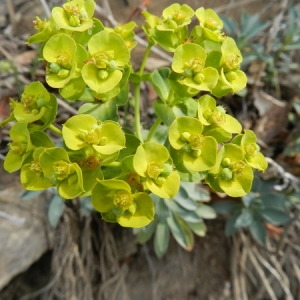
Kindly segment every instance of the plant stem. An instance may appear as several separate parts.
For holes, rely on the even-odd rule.
[[[141,121],[140,114],[140,83],[139,83],[135,85],[134,92],[134,107],[135,133],[138,139],[142,141],[141,129],[140,122]]]
[[[62,136],[62,134],[61,130],[52,124],[50,124],[49,129],[55,133],[61,136]]]
[[[137,137],[142,141],[141,124],[140,104],[140,83],[136,83],[134,89],[134,105],[135,125],[135,132]],[[142,59],[139,71],[138,70],[138,75],[142,76],[145,68],[146,62],[149,56],[151,50],[152,44],[150,43],[148,43],[148,45],[144,53],[143,59]]]
[[[161,123],[161,119],[158,117],[155,121],[151,127],[149,132],[148,134],[145,142],[147,142],[151,140],[154,134]]]
[[[15,119],[13,114],[12,113],[9,117],[1,122],[0,123],[0,127],[1,127],[12,121],[16,120]]]

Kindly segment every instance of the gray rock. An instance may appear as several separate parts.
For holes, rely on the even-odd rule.
[[[24,271],[40,258],[42,254],[52,247],[53,233],[49,225],[47,218],[47,201],[45,195],[41,194],[38,196],[29,200],[21,200],[20,196],[23,190],[17,180],[13,180],[17,176],[5,174],[1,167],[0,172],[1,181],[0,184],[0,266],[0,290],[16,275]]]

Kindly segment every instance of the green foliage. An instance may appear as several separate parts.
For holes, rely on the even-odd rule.
[[[143,243],[147,241],[153,236],[154,248],[155,252],[158,257],[162,257],[166,252],[168,248],[171,234],[179,245],[190,252],[193,248],[194,244],[194,235],[203,236],[206,234],[206,226],[204,222],[205,219],[212,219],[216,217],[216,213],[212,207],[203,203],[210,201],[210,196],[207,190],[202,186],[198,184],[189,182],[182,182],[178,194],[171,200],[154,197],[156,214],[154,221],[145,227],[141,228],[135,230],[139,242]]]
[[[292,5],[290,5],[286,11],[282,24],[274,25],[277,31],[272,39],[268,39],[265,41],[269,44],[266,46],[262,44],[260,39],[266,33],[264,32],[270,25],[270,21],[261,21],[259,13],[251,15],[246,12],[242,13],[239,23],[227,17],[223,17],[224,27],[226,32],[233,37],[238,47],[243,54],[245,60],[241,63],[245,66],[256,60],[260,60],[266,63],[266,72],[265,81],[273,84],[277,84],[278,77],[278,73],[285,74],[289,74],[295,66],[292,56],[290,52],[300,48],[300,31],[298,23],[300,15],[299,7]]]
[[[251,192],[243,197],[242,198],[242,203],[230,200],[226,200],[218,202],[213,205],[214,209],[219,213],[229,215],[229,218],[227,219],[225,231],[227,235],[231,235],[241,228],[247,228],[258,242],[265,245],[266,233],[265,223],[269,223],[276,226],[281,226],[292,220],[288,211],[292,204],[289,194],[279,192],[274,189],[276,182],[272,180],[268,181],[263,181],[256,175]]]
[[[254,133],[249,130],[242,131],[240,123],[217,104],[216,98],[242,90],[246,85],[246,76],[240,69],[242,55],[235,41],[222,32],[223,23],[213,10],[200,8],[195,11],[187,5],[173,4],[165,9],[159,17],[143,11],[146,20],[143,26],[148,42],[139,70],[133,70],[131,52],[136,44],[134,30],[137,25],[133,22],[118,25],[114,28],[107,28],[98,20],[93,18],[95,4],[93,0],[72,0],[52,9],[50,20],[35,19],[36,34],[29,37],[28,43],[41,43],[41,60],[45,60],[46,82],[54,91],[51,95],[40,82],[33,82],[26,86],[20,100],[11,99],[11,116],[1,124],[14,123],[10,131],[11,143],[4,165],[8,172],[20,171],[21,182],[26,189],[34,191],[56,188],[57,194],[52,200],[50,206],[51,224],[56,225],[63,210],[60,199],[80,198],[84,212],[89,210],[89,200],[105,221],[139,229],[139,239],[145,241],[154,233],[155,250],[160,257],[164,254],[171,234],[182,247],[190,251],[194,243],[194,234],[204,236],[206,229],[203,219],[215,218],[215,212],[211,206],[203,203],[210,200],[209,195],[199,182],[205,182],[214,190],[235,197],[245,196],[251,189],[254,168],[264,172],[267,166],[266,160],[259,150]],[[146,129],[140,114],[140,84],[146,80],[158,94],[153,106],[156,119]],[[144,69],[153,45],[159,46],[174,56],[171,65],[148,73]],[[57,93],[67,101],[80,101],[77,115],[72,116],[61,125],[55,123],[57,112]],[[134,123],[126,129],[119,110],[134,105]],[[50,129],[60,138],[60,143],[53,143]],[[196,21],[196,26],[191,26],[193,17]]]

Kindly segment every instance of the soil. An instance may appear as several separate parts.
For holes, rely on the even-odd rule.
[[[14,277],[0,292],[0,299],[7,300],[27,299],[90,300],[140,300],[241,300],[234,293],[234,275],[232,269],[233,259],[233,241],[224,235],[225,220],[221,218],[207,222],[208,231],[206,236],[202,238],[197,237],[194,249],[190,252],[184,251],[172,238],[167,254],[159,260],[155,255],[152,240],[143,245],[139,245],[131,230],[102,222],[97,214],[86,217],[79,217],[76,208],[76,203],[66,204],[65,212],[54,233],[54,245],[48,250],[25,271]],[[9,0],[0,2],[0,60],[10,58],[17,63],[20,74],[16,83],[13,73],[4,79],[0,73],[0,117],[4,118],[8,113],[8,98],[17,96],[23,85],[40,76],[38,72],[32,76],[32,60],[36,54],[35,49],[25,46],[25,40],[33,31],[31,20],[37,15],[43,16],[42,1]],[[268,150],[272,154],[280,152],[280,143],[287,138],[290,123],[287,117],[290,110],[290,106],[284,108],[276,107],[276,120],[274,116],[275,107],[265,118],[274,120],[272,125],[254,120],[258,109],[252,104],[253,111],[246,120],[240,115],[243,125],[252,128],[256,123],[258,133],[263,141],[270,143]],[[261,12],[262,19],[273,20],[273,11],[277,11],[281,1],[271,1],[264,3],[258,0],[246,1],[202,0],[201,6],[214,8],[222,14],[239,19],[243,10],[250,13]],[[119,22],[125,22],[132,19],[139,23],[142,19],[138,9],[144,1],[136,0],[124,0],[102,1],[98,0],[98,4],[104,7],[105,2],[109,2],[113,17]],[[5,174],[1,164],[0,175],[0,191],[4,191],[7,187],[14,188],[18,183],[18,174]],[[160,14],[162,9],[173,2],[168,0],[149,1],[149,11]],[[8,129],[1,129],[0,139],[3,155],[7,149]],[[287,89],[292,92],[287,102],[300,95],[299,89],[294,90],[289,85]],[[194,8],[198,7],[200,1],[195,0],[176,2],[189,4]],[[59,0],[48,0],[48,4],[53,6],[59,4]],[[277,116],[282,117],[280,125],[276,124]],[[293,172],[293,161],[287,168]],[[137,51],[136,64],[140,59],[140,55]],[[231,105],[231,109],[235,111],[235,105]],[[267,142],[266,132],[269,133]],[[250,242],[251,247],[256,245]]]

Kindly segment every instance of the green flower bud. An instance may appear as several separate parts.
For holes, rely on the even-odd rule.
[[[230,158],[224,158],[222,162],[222,166],[225,167],[229,167],[231,165],[231,161]]]
[[[111,60],[110,59],[108,68],[111,70],[116,70],[118,68],[117,65],[116,61],[115,60]]]
[[[80,20],[78,16],[76,15],[71,15],[69,19],[69,23],[72,27],[76,27],[80,25]]]
[[[192,153],[193,157],[197,158],[201,156],[202,152],[199,148],[198,150],[193,150]]]
[[[199,73],[197,73],[193,78],[196,83],[201,84],[204,80],[205,78],[203,74]]]
[[[99,79],[104,80],[107,78],[108,78],[109,74],[106,70],[101,69],[100,71],[99,69],[98,75]]]
[[[182,132],[180,135],[180,139],[184,142],[188,141],[191,135],[189,132]]]
[[[160,175],[164,177],[166,177],[170,175],[173,170],[173,166],[171,164],[165,163],[164,163],[162,167],[163,167],[163,169]]]
[[[228,72],[227,74],[226,72],[226,77],[228,81],[232,82],[236,80],[238,78],[238,74],[235,72]]]
[[[61,69],[57,74],[58,77],[62,79],[67,78],[69,76],[70,72],[69,70],[65,69]]]
[[[225,168],[221,171],[220,176],[221,178],[227,181],[231,181],[233,178],[233,174],[232,170],[228,168]]]
[[[166,183],[166,178],[161,176],[157,177],[154,181],[158,186],[161,186]]]
[[[106,136],[102,136],[99,141],[99,145],[102,146],[106,145],[108,141],[108,138]]]

